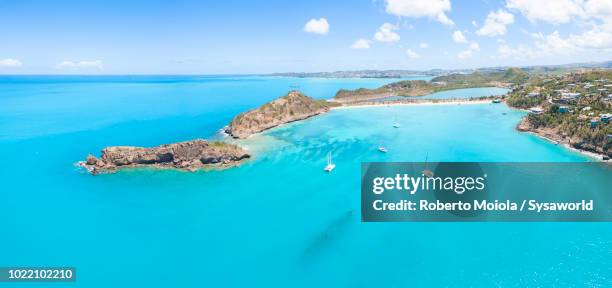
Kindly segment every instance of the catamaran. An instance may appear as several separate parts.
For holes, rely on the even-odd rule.
[[[324,171],[329,172],[331,172],[336,166],[332,161],[331,151],[330,153],[329,151],[327,159],[327,164],[325,168],[324,167]]]

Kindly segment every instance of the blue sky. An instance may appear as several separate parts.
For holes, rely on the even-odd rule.
[[[444,0],[246,1],[227,0],[223,1],[12,1],[0,0],[0,74],[215,74],[350,70],[359,69],[396,69],[469,68],[504,65],[556,64],[589,61],[612,60],[612,0]]]

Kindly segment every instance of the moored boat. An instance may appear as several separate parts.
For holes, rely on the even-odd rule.
[[[324,171],[329,172],[330,172],[337,166],[332,162],[332,158],[331,153],[330,151],[328,154],[327,161],[328,159],[327,164],[324,169]]]

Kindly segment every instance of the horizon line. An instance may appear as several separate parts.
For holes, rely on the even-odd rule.
[[[432,68],[423,70],[419,69],[405,69],[400,68],[386,69],[375,69],[369,68],[327,71],[304,72],[304,71],[294,72],[286,72],[252,73],[178,73],[174,74],[158,73],[98,73],[73,74],[59,73],[54,74],[44,73],[0,73],[0,77],[7,76],[270,76],[276,74],[309,74],[326,73],[349,72],[372,71],[397,71],[418,72],[425,73],[438,70],[445,71],[478,70],[487,69],[520,68],[546,67],[569,66],[574,65],[577,66],[573,68],[612,69],[608,67],[580,67],[580,65],[606,64],[612,62],[612,59],[610,60],[586,62],[576,62],[557,64],[537,64],[524,66],[516,65],[492,66],[465,68]],[[377,78],[375,77],[356,77],[359,78]],[[413,76],[420,76],[422,75],[416,74]]]

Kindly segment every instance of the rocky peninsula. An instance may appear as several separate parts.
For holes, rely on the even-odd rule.
[[[249,136],[280,125],[309,118],[329,111],[330,107],[336,105],[325,100],[316,100],[303,94],[298,91],[291,91],[286,95],[265,104],[257,108],[238,115],[232,120],[224,131],[235,138],[243,139]]]
[[[110,173],[114,173],[119,169],[126,168],[148,166],[160,168],[171,168],[189,171],[194,171],[204,168],[226,168],[235,166],[245,159],[250,158],[250,154],[245,150],[235,145],[222,142],[211,142],[200,139],[170,144],[149,148],[129,146],[116,146],[104,148],[99,159],[90,154],[85,161],[79,163],[79,165],[87,169],[91,174]]]
[[[146,166],[160,168],[170,168],[189,171],[194,171],[204,168],[227,168],[239,165],[243,161],[251,157],[247,151],[236,145],[224,142],[211,142],[200,139],[163,145],[151,148],[128,146],[116,146],[104,148],[99,159],[90,154],[86,160],[78,163],[92,174],[113,173],[122,168],[141,167]],[[322,100],[316,100],[296,91],[291,91],[287,95],[269,102],[256,109],[240,114],[234,118],[225,130],[230,135],[235,138],[245,138],[251,135],[283,124],[308,118],[329,111],[330,107],[338,104]]]
[[[575,150],[593,158],[600,160],[608,161],[612,156],[612,151],[608,146],[595,143],[589,139],[580,137],[563,132],[559,128],[553,127],[539,127],[530,122],[529,117],[524,117],[515,128],[519,131],[532,133],[556,144],[562,145],[569,149]]]

